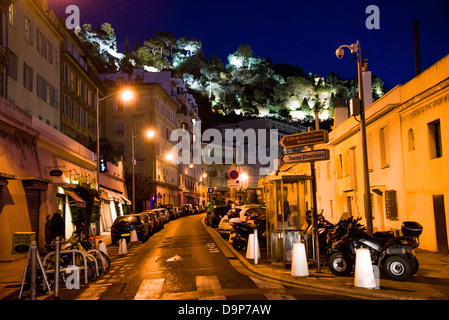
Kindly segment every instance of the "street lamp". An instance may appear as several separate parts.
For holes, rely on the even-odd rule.
[[[341,59],[344,54],[343,48],[349,48],[352,54],[357,54],[358,76],[359,95],[360,103],[360,117],[361,119],[360,124],[362,140],[363,163],[364,173],[364,189],[365,217],[367,221],[367,228],[368,232],[372,233],[373,232],[371,196],[370,193],[369,170],[368,165],[367,144],[366,135],[365,110],[364,103],[363,85],[362,70],[362,63],[361,46],[358,39],[356,43],[349,46],[345,45],[340,46],[336,51],[337,58]]]
[[[135,201],[136,203],[135,196],[135,167],[136,163],[135,156],[135,138],[136,138],[144,134],[149,139],[150,139],[154,138],[155,134],[156,133],[152,130],[148,130],[145,132],[138,133],[137,135],[134,135],[134,129],[132,129],[132,182],[133,202],[132,200],[133,206],[133,213],[136,213],[135,208]]]
[[[113,93],[102,98],[99,98],[99,91],[97,87],[96,94],[96,124],[97,142],[96,146],[97,158],[97,175],[96,190],[99,191],[100,164],[100,108],[100,102],[106,100],[106,99],[115,95],[120,94],[120,96],[121,100],[125,102],[131,100],[133,97],[133,91],[127,88],[122,90],[117,91]]]
[[[122,101],[128,101],[132,99],[133,94],[130,89],[126,89],[115,92],[100,99],[99,96],[99,90],[97,86],[96,93],[96,132],[97,136],[96,151],[97,155],[96,164],[96,189],[99,193],[100,187],[100,158],[100,102],[110,97],[120,93]],[[93,247],[96,248],[95,235],[93,235],[94,240],[93,243]]]

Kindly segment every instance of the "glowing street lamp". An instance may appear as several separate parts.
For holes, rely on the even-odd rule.
[[[115,95],[120,94],[120,97],[122,101],[130,101],[133,97],[133,92],[130,88],[120,90],[113,93],[102,98],[99,98],[99,91],[97,87],[96,98],[96,123],[97,143],[96,147],[97,157],[97,177],[96,188],[98,192],[99,190],[100,165],[100,142],[99,144],[100,136],[100,102],[106,100],[106,99]]]
[[[113,93],[102,98],[99,97],[99,90],[97,86],[96,95],[96,132],[97,136],[96,151],[97,155],[96,172],[97,177],[96,182],[96,189],[99,193],[100,185],[100,180],[99,182],[100,176],[100,102],[120,93],[122,101],[128,101],[132,99],[133,95],[132,90],[128,89],[120,90]],[[93,247],[96,248],[95,235],[93,235],[94,239],[93,243]]]

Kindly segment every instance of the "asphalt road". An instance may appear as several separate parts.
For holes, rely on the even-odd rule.
[[[228,259],[219,249],[201,221],[205,214],[184,217],[170,222],[163,229],[152,236],[144,243],[133,245],[128,245],[128,253],[124,255],[118,255],[118,246],[109,246],[108,250],[111,260],[111,268],[94,282],[87,285],[82,285],[80,289],[67,290],[62,283],[59,297],[63,300],[324,300],[331,300],[354,299],[349,297],[328,292],[322,292],[296,287],[286,286],[281,283],[277,283],[253,274],[236,260]]]

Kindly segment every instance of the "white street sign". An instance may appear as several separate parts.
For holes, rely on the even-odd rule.
[[[284,154],[281,156],[281,160],[285,163],[291,163],[308,162],[325,160],[329,160],[330,156],[329,151],[328,149],[322,149],[318,150],[304,152],[294,153],[288,153]]]

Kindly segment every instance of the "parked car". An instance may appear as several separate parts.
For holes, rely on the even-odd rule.
[[[198,205],[196,204],[192,204],[192,210],[193,210],[192,214],[198,214],[200,213],[200,209]]]
[[[168,223],[170,219],[169,214],[167,210],[168,209],[162,208],[155,208],[157,209],[152,209],[155,211],[159,213],[159,214],[162,218],[164,222],[164,224]]]
[[[236,206],[227,212],[223,217],[220,222],[218,226],[218,230],[222,237],[228,237],[231,231],[232,227],[232,222],[249,222],[263,215],[266,215],[266,209],[258,205],[244,205],[242,206]]]
[[[161,230],[164,226],[164,221],[159,211],[155,211],[153,208],[153,210],[149,210],[145,211],[147,214],[152,216],[154,221],[155,221],[155,231]]]
[[[176,219],[180,217],[181,217],[181,212],[179,208],[177,207],[173,207],[173,215],[174,219]]]
[[[167,205],[162,205],[162,208],[165,208],[168,213],[169,217],[169,220],[171,220],[175,219],[174,212],[173,213],[174,209],[174,208],[172,204],[165,204]]]
[[[145,211],[142,213],[145,213],[147,215],[150,229],[150,234],[154,234],[157,230],[157,223],[156,219],[153,214],[152,215],[149,211]]]
[[[182,207],[183,212],[184,216],[185,216],[189,215],[193,213],[193,209],[192,204],[184,204]]]
[[[132,230],[136,230],[138,240],[144,242],[149,238],[150,234],[150,228],[148,216],[144,213],[140,213],[136,214],[131,214],[117,217],[111,227],[111,243],[116,244],[119,239],[123,238],[129,241],[130,239]]]
[[[221,220],[226,214],[229,210],[230,208],[231,207],[222,205],[217,205],[219,206],[214,206],[214,208],[209,212],[207,212],[206,217],[206,225],[213,227],[218,227],[219,224]]]

